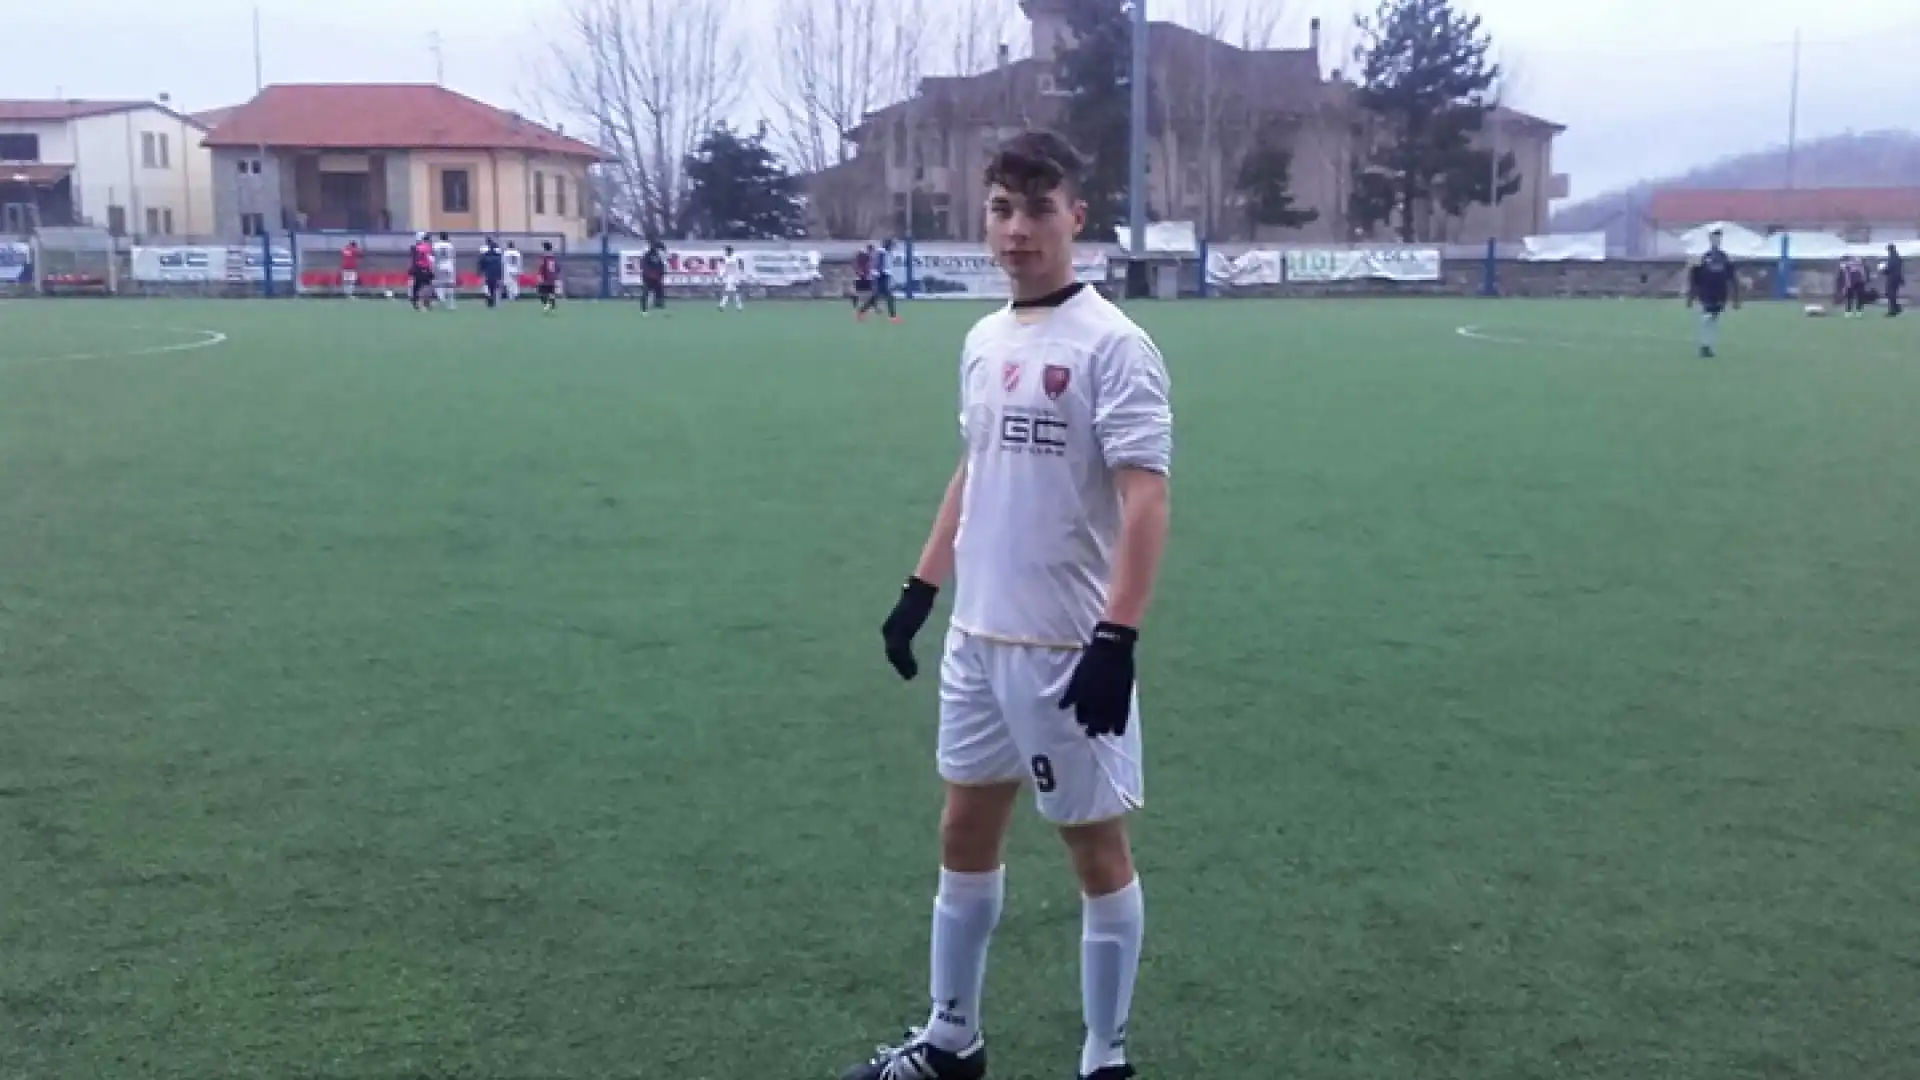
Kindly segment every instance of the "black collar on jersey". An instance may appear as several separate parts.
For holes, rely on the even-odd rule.
[[[1011,302],[1011,307],[1016,310],[1042,308],[1058,308],[1085,289],[1085,283],[1077,281],[1065,287],[1040,297],[1022,300],[1017,298]]]

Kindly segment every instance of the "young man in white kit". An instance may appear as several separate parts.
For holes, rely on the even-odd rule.
[[[456,252],[449,233],[443,231],[433,246],[435,274],[435,290],[437,301],[450,310],[456,309],[457,301],[457,269]]]
[[[744,311],[743,302],[740,290],[746,276],[746,268],[744,258],[735,252],[733,246],[729,245],[725,247],[720,270],[722,292],[719,303],[719,310],[725,311],[730,299],[737,311]]]
[[[846,1080],[978,1080],[987,1072],[980,1006],[988,948],[1004,902],[1002,846],[1022,786],[1032,783],[1040,812],[1060,830],[1083,894],[1082,989],[1085,1034],[1076,1075],[1087,1080],[1128,1080],[1126,1035],[1144,928],[1143,901],[1124,818],[1143,805],[1141,737],[1134,681],[1134,648],[1150,599],[1168,528],[1173,427],[1167,371],[1151,339],[1111,302],[1074,280],[1073,241],[1085,223],[1080,154],[1057,134],[1030,131],[1005,142],[986,169],[989,244],[1012,285],[1013,301],[974,326],[962,351],[960,420],[965,448],[914,573],[881,630],[888,660],[904,679],[918,672],[912,646],[951,570],[957,591],[941,664],[938,765],[946,785],[940,837],[942,867],[932,922],[930,1016],[925,1025],[845,1074]]]
[[[504,269],[506,297],[507,301],[518,301],[520,294],[520,278],[523,272],[523,256],[514,243],[509,241],[502,256]]]

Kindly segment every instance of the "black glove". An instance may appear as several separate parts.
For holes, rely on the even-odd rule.
[[[1091,737],[1125,734],[1130,717],[1135,671],[1133,651],[1138,635],[1136,629],[1102,621],[1095,628],[1091,641],[1085,649],[1060,702],[1061,710],[1075,708],[1076,720]]]
[[[881,628],[886,658],[903,679],[910,680],[917,676],[918,666],[912,650],[913,639],[931,615],[938,587],[917,577],[909,577],[903,586],[900,597]]]

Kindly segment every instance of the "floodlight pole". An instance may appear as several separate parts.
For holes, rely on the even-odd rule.
[[[1148,24],[1145,0],[1132,0],[1132,42],[1130,68],[1129,219],[1131,241],[1128,253],[1130,263],[1145,251],[1147,125],[1148,101]],[[1130,266],[1129,281],[1135,280]]]

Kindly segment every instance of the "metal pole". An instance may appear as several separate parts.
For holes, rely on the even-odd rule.
[[[261,18],[260,5],[256,2],[253,8],[253,40],[254,62],[256,82],[256,93],[260,92],[264,86],[261,38]]]
[[[1797,119],[1801,61],[1801,33],[1797,28],[1794,37],[1786,157],[1786,188],[1792,191],[1796,186]]]
[[[1129,259],[1144,254],[1147,211],[1146,173],[1148,90],[1148,25],[1145,0],[1132,0],[1132,45],[1130,71],[1131,115],[1129,149],[1129,220],[1131,239]],[[1131,267],[1128,279],[1133,280]]]

